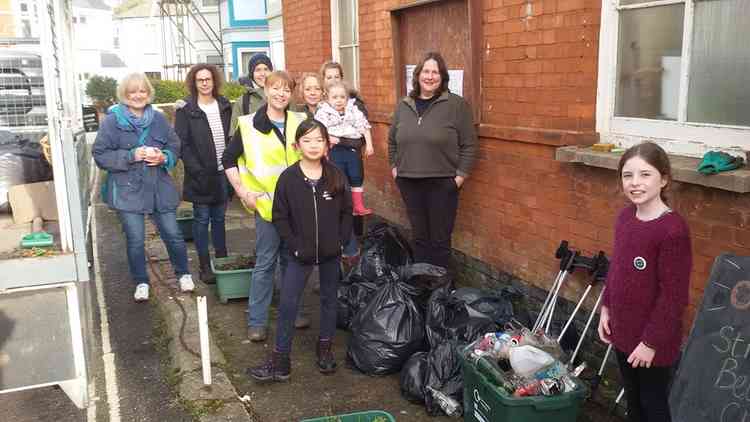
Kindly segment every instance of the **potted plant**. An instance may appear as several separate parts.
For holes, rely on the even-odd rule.
[[[251,274],[255,264],[255,257],[247,255],[231,255],[224,258],[216,258],[211,260],[211,268],[216,277],[217,294],[221,303],[226,304],[229,299],[242,298],[247,298],[249,294]]]

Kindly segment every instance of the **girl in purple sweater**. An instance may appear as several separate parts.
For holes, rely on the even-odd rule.
[[[689,229],[683,218],[668,206],[664,193],[671,181],[671,171],[668,156],[657,144],[643,143],[627,149],[620,161],[618,170],[624,194],[631,203],[620,212],[615,225],[614,248],[601,310],[598,332],[603,342],[613,344],[622,375],[628,404],[628,417],[630,421],[671,422],[668,404],[668,390],[671,368],[678,357],[682,334],[682,318],[688,301],[689,279],[692,265]]]

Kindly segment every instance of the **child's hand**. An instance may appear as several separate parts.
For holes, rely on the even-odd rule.
[[[374,153],[374,149],[372,145],[371,144],[367,144],[365,150],[365,155],[368,157],[372,156]]]
[[[628,364],[629,362],[633,368],[642,367],[650,368],[655,354],[655,350],[646,345],[642,342],[640,342],[630,355],[627,360]]]
[[[605,306],[601,306],[600,318],[598,328],[598,333],[600,338],[604,343],[608,344],[612,343],[609,337],[611,335],[611,331],[609,325],[609,309]]]
[[[337,145],[340,141],[341,140],[337,137],[333,136],[329,136],[329,141],[331,145]]]

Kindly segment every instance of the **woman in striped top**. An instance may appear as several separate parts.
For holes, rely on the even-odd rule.
[[[227,256],[225,229],[225,213],[230,191],[221,161],[229,131],[231,112],[231,102],[219,94],[221,86],[221,74],[215,66],[208,64],[198,64],[191,68],[186,78],[186,83],[190,95],[176,104],[175,130],[182,142],[182,158],[185,170],[183,190],[183,200],[193,203],[194,218],[193,233],[200,263],[200,279],[205,283],[210,284],[215,282],[215,277],[210,268],[209,241],[209,224],[216,258]]]

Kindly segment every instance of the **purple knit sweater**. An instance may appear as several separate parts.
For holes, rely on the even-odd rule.
[[[689,229],[681,216],[673,211],[665,214],[656,219],[644,222],[636,218],[636,208],[632,204],[621,211],[615,225],[614,249],[602,304],[610,310],[611,338],[615,347],[626,354],[630,354],[641,341],[656,351],[653,366],[667,366],[673,364],[677,358],[682,337],[682,321],[689,294],[689,278],[692,266],[692,259]]]

